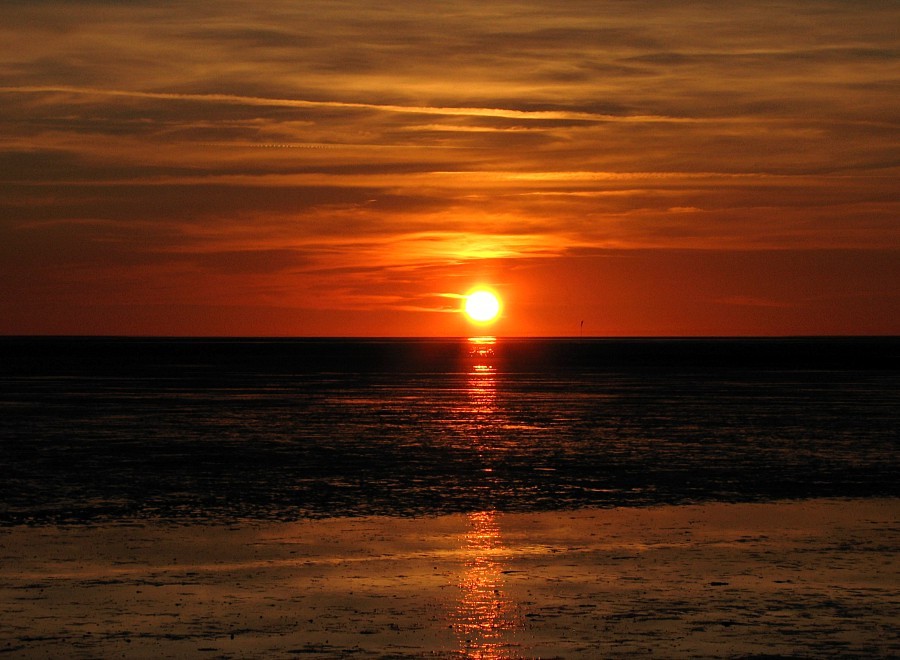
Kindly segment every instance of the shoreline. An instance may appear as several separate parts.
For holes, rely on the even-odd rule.
[[[1,528],[0,534],[0,653],[15,657],[345,657],[442,658],[749,657],[767,655],[813,657],[900,656],[900,562],[900,499],[824,499],[745,504],[722,503],[510,514],[487,512],[426,518],[337,518],[281,523],[182,526],[151,523]]]

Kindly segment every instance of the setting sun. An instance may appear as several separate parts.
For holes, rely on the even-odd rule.
[[[465,297],[465,311],[471,320],[481,323],[493,322],[498,316],[500,312],[501,306],[499,299],[494,293],[483,289],[479,289],[474,291]]]

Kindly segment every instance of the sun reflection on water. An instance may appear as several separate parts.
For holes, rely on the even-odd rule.
[[[469,415],[475,417],[480,421],[484,421],[484,417],[492,415],[496,412],[496,379],[493,367],[476,364],[468,375],[467,384],[467,395],[469,406]]]
[[[469,404],[468,414],[490,421],[490,416],[496,412],[496,368],[494,364],[496,339],[492,337],[474,337],[468,339],[469,350],[468,355],[467,384],[467,396]]]
[[[524,627],[521,610],[504,591],[504,575],[507,551],[503,544],[495,514],[492,510],[469,514],[469,530],[465,536],[464,551],[466,555],[465,569],[460,582],[461,597],[453,616],[453,625],[459,641],[460,651],[465,657],[492,660],[510,659],[518,656],[513,652],[519,645],[515,642],[516,632]]]
[[[464,570],[459,581],[460,599],[450,618],[458,639],[460,653],[463,657],[490,660],[510,659],[519,656],[515,653],[517,633],[525,627],[520,607],[503,591],[509,553],[503,542],[495,511],[481,511],[468,515],[469,529],[463,540]],[[492,337],[469,338],[467,385],[468,414],[483,428],[498,424],[496,354],[496,339]],[[482,434],[472,438],[474,450],[485,451]]]

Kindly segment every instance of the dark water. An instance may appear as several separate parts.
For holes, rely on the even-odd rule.
[[[511,511],[711,501],[752,501],[782,498],[900,496],[898,433],[900,426],[900,339],[682,340],[499,340],[493,345],[461,340],[245,340],[0,338],[0,524],[139,519],[222,521],[378,514],[409,516],[491,509]]]

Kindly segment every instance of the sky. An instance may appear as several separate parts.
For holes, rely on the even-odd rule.
[[[5,0],[0,28],[0,334],[339,336],[462,336],[481,331],[504,336],[645,336],[900,334],[900,2],[832,0],[751,1],[589,0],[465,0],[392,3],[371,0],[163,1]],[[483,284],[503,299],[503,315],[494,325],[474,327],[461,312],[462,296]]]

